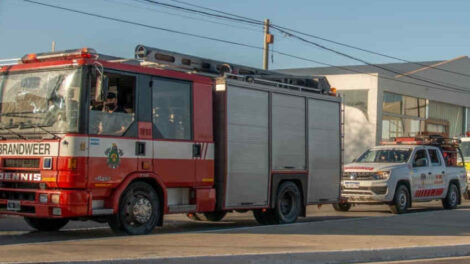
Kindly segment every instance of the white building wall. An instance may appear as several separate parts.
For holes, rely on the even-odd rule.
[[[356,158],[366,150],[376,144],[378,119],[377,111],[378,105],[378,79],[377,74],[346,74],[344,75],[328,75],[326,76],[331,86],[337,88],[338,92],[349,90],[367,90],[368,92],[367,116],[359,109],[350,106],[346,106],[344,115],[345,117],[345,135],[344,144],[345,148],[344,153],[344,162],[347,163]]]

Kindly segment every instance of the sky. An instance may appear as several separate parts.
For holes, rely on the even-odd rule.
[[[470,1],[460,0],[399,0],[389,1],[367,0],[299,0],[295,1],[265,0],[183,0],[191,3],[260,20],[269,18],[272,23],[329,39],[412,61],[427,61],[448,59],[469,54],[470,40],[468,12],[470,8]],[[141,44],[182,53],[256,67],[262,67],[262,51],[179,35],[167,32],[140,27],[50,8],[19,0],[0,0],[0,58],[18,58],[28,53],[50,51],[52,41],[56,41],[56,50],[90,47],[103,54],[133,58],[135,45]],[[242,24],[193,14],[163,7],[140,0],[33,0],[39,2],[159,27],[212,37],[261,47],[263,43],[262,26]],[[360,63],[299,41],[278,32],[273,32],[275,37],[273,49],[294,55],[335,65],[356,65]],[[277,69],[322,66],[317,64],[274,54],[270,61],[270,69]],[[373,63],[388,63],[397,61],[339,46],[319,40],[311,40]],[[172,0],[157,0],[160,2],[185,6]]]

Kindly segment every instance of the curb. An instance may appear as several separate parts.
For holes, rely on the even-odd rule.
[[[297,253],[293,252],[261,254],[252,254],[230,255],[182,257],[162,257],[138,259],[105,260],[97,261],[87,261],[67,262],[76,264],[81,263],[147,263],[184,264],[188,263],[197,264],[241,263],[252,264],[258,263],[275,264],[293,263],[304,264],[327,263],[331,264],[367,262],[392,261],[437,258],[466,256],[470,255],[470,244],[462,244],[458,245],[438,246],[411,247],[380,249],[365,249],[337,251],[324,251],[302,252]],[[63,262],[49,262],[52,263],[65,263]]]

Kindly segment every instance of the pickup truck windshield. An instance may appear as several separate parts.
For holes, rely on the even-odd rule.
[[[401,149],[370,149],[361,155],[356,161],[360,163],[402,163],[407,162],[411,153],[411,150]]]
[[[465,142],[461,142],[460,147],[463,156],[466,162],[467,161],[470,159],[470,141],[463,141]]]
[[[79,107],[80,103],[81,69],[69,69],[67,70],[57,70],[30,72],[10,73],[6,75],[0,75],[0,133],[6,133],[7,130],[19,134],[26,133],[26,129],[28,134],[35,133],[48,134],[44,131],[49,131],[55,133],[78,132]]]

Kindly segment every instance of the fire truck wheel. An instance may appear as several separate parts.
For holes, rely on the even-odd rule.
[[[446,197],[443,199],[442,200],[442,204],[445,209],[453,209],[457,208],[459,201],[459,192],[458,188],[455,183],[450,183]]]
[[[276,205],[273,212],[274,220],[275,224],[286,224],[295,222],[301,210],[301,194],[296,184],[290,181],[286,181],[281,184],[278,189],[276,201]]]
[[[403,184],[400,184],[396,189],[393,202],[390,206],[391,211],[395,214],[399,214],[406,213],[410,205],[410,194],[409,190],[407,186]]]
[[[351,203],[345,202],[341,202],[343,203],[336,203],[332,204],[333,208],[337,211],[345,212],[350,210],[351,206],[352,206]]]
[[[113,231],[117,233],[126,233],[130,235],[138,235],[147,234],[153,231],[158,222],[160,215],[160,203],[159,198],[155,190],[148,184],[144,182],[136,182],[129,185],[121,196],[118,213],[110,217],[108,223]]]
[[[25,222],[30,226],[35,229],[39,231],[56,231],[60,229],[65,226],[68,222],[70,220],[66,219],[51,219],[35,218],[25,217]]]

